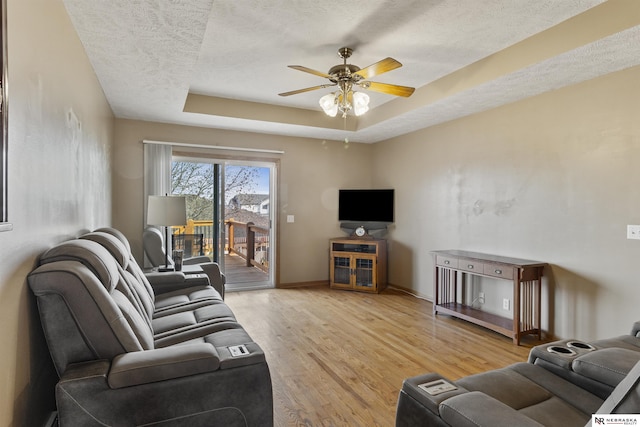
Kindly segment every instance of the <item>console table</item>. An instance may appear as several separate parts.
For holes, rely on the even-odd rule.
[[[512,338],[515,345],[519,345],[521,336],[535,334],[541,339],[541,316],[540,312],[541,296],[541,279],[546,263],[459,250],[441,250],[433,252],[435,263],[433,312],[450,315],[482,326]],[[513,281],[512,318],[508,318],[473,308],[457,301],[464,301],[465,281],[467,275],[482,276]],[[457,294],[459,282],[461,293]]]

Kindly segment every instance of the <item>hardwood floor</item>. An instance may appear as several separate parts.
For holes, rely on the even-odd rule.
[[[452,380],[471,374],[501,367],[519,361],[526,361],[530,348],[538,342],[525,341],[519,348],[508,338],[472,324],[445,316],[433,316],[431,303],[397,290],[387,289],[379,295],[333,290],[326,287],[263,290],[226,293],[226,301],[250,335],[265,351],[273,382],[275,426],[394,426],[398,393],[405,378],[429,372],[438,372]]]

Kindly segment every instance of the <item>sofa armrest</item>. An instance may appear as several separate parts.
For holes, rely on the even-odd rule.
[[[194,375],[217,370],[221,364],[217,351],[210,343],[199,343],[120,354],[114,358],[107,379],[109,386],[114,389]]]
[[[632,326],[631,335],[635,337],[640,337],[640,321],[636,321]]]
[[[161,272],[153,271],[153,272],[144,273],[146,277],[156,294],[161,294],[184,288],[184,287],[188,286],[187,277],[184,272],[178,271]]]
[[[187,258],[183,260],[183,265],[193,265],[195,264],[210,263],[212,259],[206,256],[197,256],[193,257]]]
[[[438,408],[440,403],[455,395],[468,392],[467,390],[461,387],[457,386],[451,381],[436,373],[430,373],[406,379],[405,379],[401,390],[421,405],[426,408],[434,414],[438,416]],[[441,380],[455,386],[455,389],[448,391],[439,393],[432,395],[426,392],[422,387],[423,385]]]
[[[496,427],[509,427],[513,426],[526,427],[541,427],[541,424],[527,417],[521,413],[505,404],[481,392],[475,391],[457,395],[443,401],[439,406],[439,415],[448,425],[466,427],[464,426],[475,427],[487,426]]]
[[[219,264],[212,262],[207,263],[199,265],[207,276],[209,277],[210,284],[224,299],[225,293],[225,288],[226,278],[220,270]]]

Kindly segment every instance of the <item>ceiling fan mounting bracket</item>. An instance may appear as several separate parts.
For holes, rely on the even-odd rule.
[[[353,54],[353,49],[347,47],[343,47],[338,50],[338,56],[343,59],[343,64],[339,64],[331,67],[327,74],[330,76],[330,79],[333,83],[346,82],[356,83],[363,78],[355,73],[360,70],[360,67],[351,64],[347,64],[347,59]]]
[[[339,57],[344,59],[346,64],[346,59],[350,57],[352,55],[353,51],[354,50],[348,47],[343,47],[338,50],[338,55]]]

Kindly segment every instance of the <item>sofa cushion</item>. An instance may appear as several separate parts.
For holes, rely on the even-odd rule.
[[[539,366],[526,363],[518,363],[505,368],[499,369],[467,377],[455,382],[468,390],[479,391],[505,404],[531,419],[544,425],[573,425],[585,423],[601,404],[602,400],[568,381],[551,373]],[[558,418],[558,414],[563,414],[562,418]]]
[[[441,418],[449,425],[459,427],[476,427],[480,426],[503,427],[510,427],[514,426],[523,427],[542,427],[543,425],[519,413],[512,408],[497,400],[492,398],[481,392],[476,391],[452,397],[446,400],[440,404],[439,411]]]
[[[79,239],[94,241],[102,246],[109,251],[119,265],[121,265],[126,271],[129,261],[129,252],[123,242],[108,233],[100,232],[94,232],[92,233],[88,233],[79,237]]]
[[[541,367],[527,363],[518,363],[511,366],[514,370],[531,381],[550,391],[556,396],[586,414],[592,414],[601,405],[603,400],[590,392],[552,373]]]
[[[546,389],[531,381],[510,367],[508,367],[465,377],[455,382],[466,389],[472,391],[480,391],[492,397],[517,410],[534,405],[551,398],[552,394]]]
[[[120,276],[118,270],[117,264],[114,259],[105,248],[95,242],[84,240],[71,240],[59,244],[46,251],[39,259],[39,264],[41,265],[58,261],[72,260],[79,261],[93,271],[97,278],[105,287],[107,292],[111,292],[116,287]]]
[[[119,307],[93,272],[89,268],[78,261],[59,261],[42,265],[29,274],[28,280],[29,285],[38,300],[38,308],[43,328],[54,364],[59,375],[63,373],[69,364],[98,359],[110,359],[123,352],[144,350]]]

